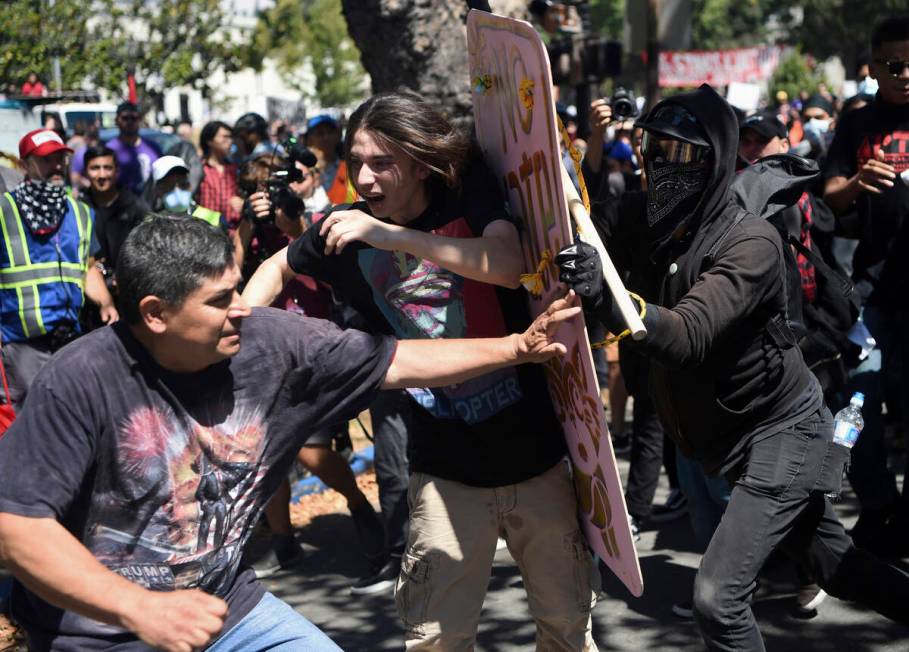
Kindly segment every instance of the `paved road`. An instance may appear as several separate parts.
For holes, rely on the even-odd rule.
[[[270,590],[290,603],[329,634],[344,649],[350,652],[392,650],[402,649],[403,637],[391,594],[356,598],[349,595],[348,586],[362,572],[353,525],[345,513],[319,517],[300,533],[308,554],[305,565],[298,571],[266,581]],[[683,519],[654,530],[644,531],[638,548],[646,587],[642,599],[632,598],[614,577],[606,577],[604,594],[594,611],[594,636],[600,650],[643,651],[703,650],[694,625],[677,620],[670,612],[672,603],[684,599],[692,584],[698,559],[687,520]],[[818,618],[808,621],[796,620],[787,615],[792,595],[760,600],[754,607],[770,652],[908,652],[909,630],[865,609],[830,598],[822,605]],[[484,651],[508,652],[533,649],[534,632],[523,591],[521,577],[506,549],[497,554],[484,604],[477,648]],[[847,525],[855,519],[856,502],[847,491],[839,508]],[[664,500],[667,489],[663,483],[656,500]],[[619,462],[624,475],[627,471],[627,460]]]
[[[391,594],[364,598],[350,596],[346,588],[362,569],[358,556],[354,530],[347,515],[335,514],[318,518],[301,533],[309,556],[302,571],[268,581],[269,588],[325,630],[343,649],[350,651],[401,650],[403,638]],[[684,599],[691,586],[698,561],[687,520],[683,519],[655,530],[645,531],[638,548],[646,587],[642,599],[633,598],[613,576],[606,579],[604,595],[594,611],[594,637],[600,650],[646,651],[703,649],[694,625],[677,620],[670,612],[673,602]],[[792,595],[759,600],[754,607],[770,652],[822,651],[839,652],[906,652],[909,648],[909,628],[897,625],[871,611],[830,598],[822,605],[819,616],[811,621],[796,620],[787,615]],[[506,652],[533,649],[534,635],[519,571],[506,550],[497,553],[484,606],[477,644],[479,650]],[[848,491],[839,509],[846,522],[854,521],[856,503]],[[667,488],[663,483],[656,500],[664,499]],[[627,473],[627,459],[619,460],[623,473]]]

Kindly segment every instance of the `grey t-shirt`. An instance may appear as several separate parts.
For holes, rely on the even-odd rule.
[[[176,374],[159,367],[123,323],[91,333],[61,350],[36,378],[23,411],[0,442],[0,511],[26,516],[56,518],[107,567],[133,581],[155,590],[199,588],[226,599],[230,607],[225,632],[250,611],[264,593],[250,569],[239,568],[242,548],[265,503],[285,475],[296,452],[312,431],[346,420],[366,408],[381,385],[396,348],[395,339],[339,329],[330,323],[263,307],[242,322],[240,353],[197,374]],[[123,650],[146,649],[130,632],[54,608],[17,583],[12,597],[13,614],[28,631],[32,650]]]

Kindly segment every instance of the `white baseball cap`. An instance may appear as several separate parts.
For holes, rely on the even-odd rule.
[[[179,170],[188,173],[189,169],[183,159],[179,157],[171,155],[167,155],[159,158],[152,164],[152,177],[156,183],[165,177],[174,170]]]

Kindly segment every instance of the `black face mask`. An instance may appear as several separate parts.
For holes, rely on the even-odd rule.
[[[648,228],[651,242],[661,242],[686,221],[695,209],[707,185],[710,173],[711,148],[697,145],[676,139],[662,137],[645,131],[642,140],[642,151],[645,161],[648,190],[647,212]]]

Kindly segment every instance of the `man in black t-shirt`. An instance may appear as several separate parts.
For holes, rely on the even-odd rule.
[[[397,608],[405,625],[407,649],[462,649],[473,645],[498,536],[503,536],[521,569],[541,649],[596,649],[590,634],[590,615],[598,579],[578,524],[577,505],[564,456],[566,448],[541,369],[525,366],[439,389],[410,389],[410,532],[396,587]],[[366,101],[351,115],[345,144],[351,181],[364,201],[339,207],[259,268],[243,292],[251,305],[268,305],[289,279],[300,272],[329,283],[338,297],[355,308],[373,331],[410,340],[499,335],[529,322],[528,301],[519,284],[523,260],[517,229],[506,213],[497,179],[471,151],[469,143],[433,105],[412,94],[381,94]]]
[[[118,165],[115,152],[104,145],[87,148],[84,157],[84,173],[91,185],[82,198],[95,210],[95,229],[100,248],[97,260],[103,264],[106,279],[111,277],[115,268],[119,251],[128,234],[149,212],[149,208],[128,189],[119,187],[117,183]]]
[[[0,442],[0,563],[14,574],[13,615],[28,633],[30,649],[70,652],[116,648],[132,652],[153,647],[171,651],[199,649],[218,637],[209,650],[267,650],[282,645],[309,650],[339,649],[311,623],[265,591],[248,568],[240,568],[240,553],[256,520],[309,433],[354,416],[371,402],[378,389],[456,383],[516,364],[543,361],[566,350],[552,339],[560,322],[580,313],[567,299],[556,303],[521,335],[456,342],[397,342],[391,337],[339,330],[330,323],[270,309],[250,309],[237,292],[240,279],[227,234],[188,216],[151,216],[133,230],[121,250],[117,273],[122,322],[98,330],[63,348],[41,371],[18,418]]]
[[[863,412],[865,427],[852,453],[850,480],[862,505],[862,513],[851,535],[857,544],[887,555],[909,555],[909,490],[905,481],[901,498],[892,472],[888,471],[882,408],[887,370],[902,369],[903,377],[909,366],[909,266],[905,263],[909,252],[909,15],[885,19],[872,31],[870,71],[879,82],[879,92],[871,103],[842,117],[829,151],[825,172],[826,181],[824,199],[840,216],[858,210],[859,243],[853,261],[853,278],[863,300],[862,321],[879,346],[851,373],[850,390],[865,393]],[[905,381],[893,384],[900,406],[890,406],[889,413],[909,414],[909,393]]]

